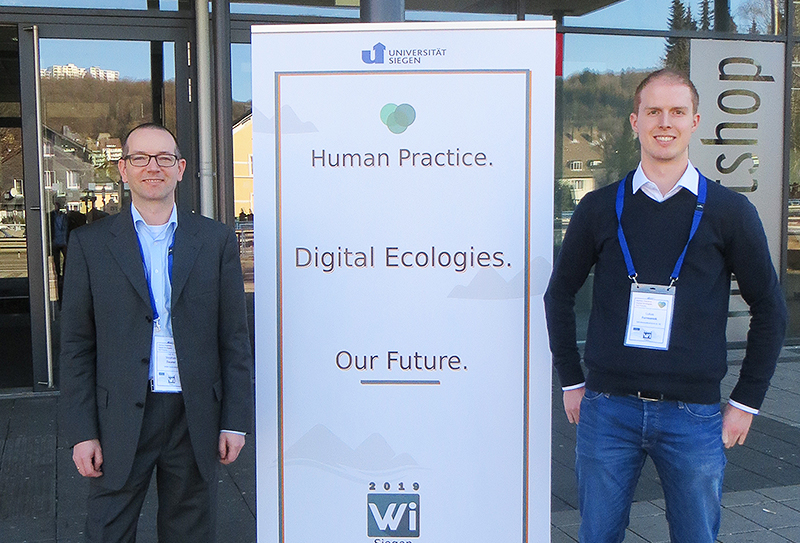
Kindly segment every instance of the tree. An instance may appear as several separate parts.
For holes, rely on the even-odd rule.
[[[628,70],[617,73],[610,72],[602,74],[587,71],[564,78],[562,106],[565,133],[585,134],[602,149],[604,168],[593,174],[598,188],[618,180],[637,165],[639,157],[638,143],[634,136],[628,119],[632,109],[632,99],[635,89],[649,70],[641,71]]]
[[[710,6],[710,0],[702,0],[700,6],[700,12],[699,30],[704,31],[708,31],[712,29],[713,20],[712,18]]]
[[[678,70],[689,72],[689,43],[688,39],[679,37],[667,37],[666,51],[664,61],[665,66]],[[690,12],[686,8],[681,0],[673,0],[670,10],[669,26],[670,30],[689,30],[696,27]]]
[[[686,10],[685,24],[685,28],[692,30],[697,30],[697,22],[692,15],[691,6],[688,6]]]
[[[784,25],[785,10],[783,2],[776,2],[773,0],[746,0],[737,8],[736,12],[737,16],[750,23],[749,32],[755,34],[778,34]]]
[[[605,182],[599,184],[606,185],[612,183],[620,179],[630,171],[637,167],[640,157],[639,145],[629,121],[628,117],[624,117],[621,123],[621,133],[617,136],[609,136],[604,147],[604,158],[606,166],[606,178]]]

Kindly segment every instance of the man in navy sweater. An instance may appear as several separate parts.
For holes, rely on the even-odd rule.
[[[545,298],[550,345],[562,389],[567,418],[577,425],[576,467],[581,515],[580,542],[586,543],[623,541],[635,487],[646,457],[652,457],[662,483],[672,543],[714,543],[720,526],[722,483],[725,461],[724,448],[743,443],[765,396],[783,341],[786,323],[786,309],[758,213],[745,197],[706,179],[689,163],[688,144],[699,123],[697,90],[684,74],[667,69],[650,74],[637,89],[630,121],[641,145],[641,163],[624,180],[585,195],[572,216]],[[722,413],[720,406],[720,383],[727,370],[726,329],[732,273],[751,313],[746,353],[738,381]],[[584,354],[585,376],[576,343],[575,296],[594,266],[592,305]]]

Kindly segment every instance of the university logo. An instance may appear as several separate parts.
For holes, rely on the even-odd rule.
[[[420,533],[419,528],[420,511],[419,502],[419,494],[367,494],[367,505],[368,537],[419,537]]]
[[[416,117],[416,113],[413,107],[408,104],[395,105],[391,103],[384,105],[380,112],[381,121],[385,124],[392,133],[399,134],[405,131],[414,121]]]
[[[386,47],[382,43],[378,42],[379,43],[375,44],[372,50],[362,50],[362,62],[369,64],[384,64],[384,54]]]

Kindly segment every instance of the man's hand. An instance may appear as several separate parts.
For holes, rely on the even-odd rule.
[[[80,474],[84,477],[99,477],[103,475],[101,468],[103,461],[102,451],[99,440],[95,439],[81,442],[77,444],[73,447],[73,460]]]
[[[723,419],[722,438],[725,448],[730,448],[737,444],[742,445],[745,441],[747,435],[753,419],[753,415],[729,404],[724,407]]]
[[[563,392],[563,402],[566,414],[570,423],[578,424],[580,416],[580,405],[585,393],[585,387],[581,387],[577,389],[569,390]]]
[[[245,443],[245,436],[224,431],[220,433],[219,442],[219,458],[221,463],[225,465],[232,463],[237,459],[239,454]]]

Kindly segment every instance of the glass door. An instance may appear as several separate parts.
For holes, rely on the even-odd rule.
[[[20,95],[20,71],[18,31],[17,25],[0,26],[0,389],[30,387],[33,380],[31,341],[28,260],[22,145],[22,125]]]
[[[191,140],[191,116],[189,106],[187,33],[177,29],[157,28],[144,33],[140,28],[98,26],[85,28],[86,39],[60,36],[64,29],[58,26],[14,25],[0,28],[3,58],[15,56],[5,50],[16,44],[17,65],[0,62],[0,113],[0,295],[0,389],[20,387],[37,390],[57,388],[59,343],[64,269],[69,258],[67,246],[70,235],[76,229],[121,211],[129,199],[127,188],[122,184],[117,167],[126,133],[145,121],[163,124],[178,134],[180,140]],[[193,149],[187,143],[184,154],[191,158]],[[14,96],[11,81],[18,82]]]

